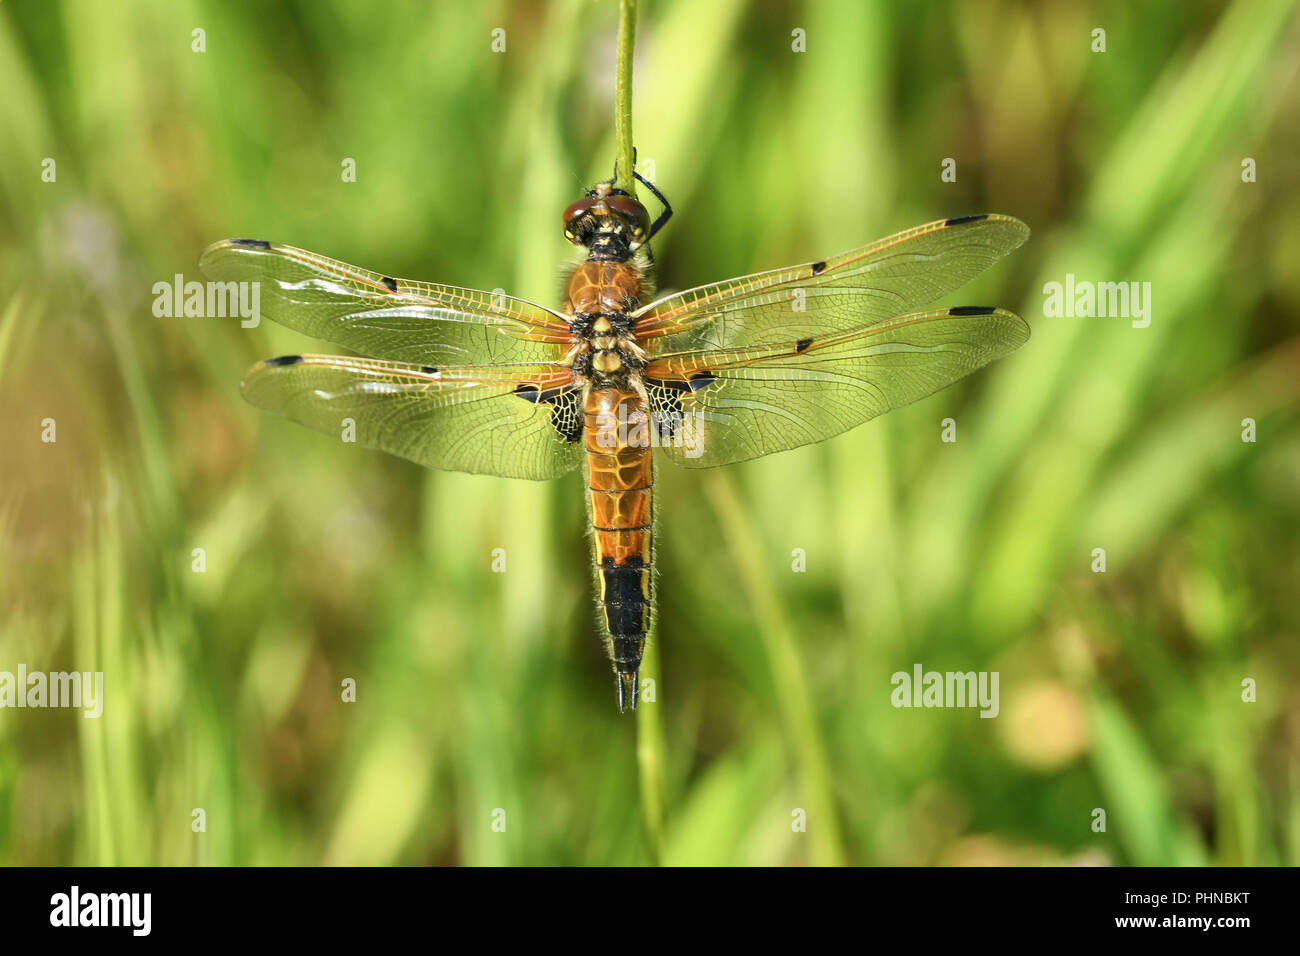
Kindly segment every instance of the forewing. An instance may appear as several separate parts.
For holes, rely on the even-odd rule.
[[[581,392],[567,367],[547,364],[438,369],[340,356],[306,355],[273,359],[256,364],[245,376],[241,390],[250,403],[340,439],[346,434],[347,420],[352,419],[356,444],[379,449],[432,468],[537,480],[556,478],[578,466],[581,446]]]
[[[727,348],[770,345],[824,336],[913,311],[958,289],[1025,241],[1030,230],[1016,218],[998,215],[984,215],[934,221],[825,260],[764,272],[692,289],[652,302],[635,313],[634,333],[654,353],[660,354],[708,347]]]
[[[392,278],[290,246],[256,240],[235,239],[212,244],[200,256],[200,269],[217,282],[258,282],[260,314],[287,327],[373,357],[433,366],[554,361],[570,338],[565,317],[539,305],[499,294]]]
[[[929,395],[1018,348],[1029,338],[1029,328],[1021,318],[1005,310],[972,307],[912,313],[822,338],[729,350],[696,350],[652,358],[644,377],[668,457],[682,467],[703,468],[743,461],[827,439],[879,415]]]

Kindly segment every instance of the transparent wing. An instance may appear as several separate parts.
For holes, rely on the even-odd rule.
[[[307,355],[282,357],[258,363],[246,374],[241,387],[248,402],[342,440],[352,419],[356,444],[385,451],[432,468],[537,480],[559,477],[578,466],[581,447],[581,392],[567,367],[545,364],[439,369],[341,356]]]
[[[929,395],[1018,348],[1029,338],[1029,326],[1018,316],[1000,309],[970,307],[909,314],[817,339],[728,350],[697,350],[654,357],[644,373],[652,408],[668,458],[685,468],[703,468],[743,461],[827,439],[879,415]]]
[[[554,361],[569,340],[566,318],[542,306],[516,298],[479,291],[391,278],[290,246],[257,240],[234,239],[215,243],[201,254],[199,266],[208,277],[221,282],[258,282],[260,314],[287,327],[373,357],[437,366]]]
[[[707,347],[724,348],[769,345],[823,336],[914,311],[956,290],[1023,243],[1030,232],[1017,218],[998,215],[980,215],[937,221],[914,228],[826,260],[759,273],[684,291],[648,304],[635,314],[634,332],[654,355]]]

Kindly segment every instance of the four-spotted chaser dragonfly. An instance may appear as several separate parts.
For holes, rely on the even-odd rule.
[[[983,307],[918,309],[960,287],[1026,240],[1029,228],[1007,215],[977,215],[934,221],[830,258],[714,283],[649,301],[654,266],[648,243],[673,213],[661,192],[637,176],[665,207],[653,224],[644,205],[611,182],[597,184],[564,211],[564,237],[587,252],[569,275],[561,311],[516,298],[451,286],[391,278],[290,246],[258,240],[225,240],[205,249],[199,265],[211,279],[259,282],[263,314],[283,325],[368,356],[296,355],[265,360],[248,371],[241,388],[250,403],[335,436],[352,418],[357,442],[433,468],[536,480],[555,479],[582,466],[594,539],[600,626],[615,671],[619,710],[637,703],[639,666],[653,619],[653,447],[677,466],[703,468],[739,462],[824,440],[891,410],[929,395],[1023,345],[1030,333],[1024,320],[1006,310]]]

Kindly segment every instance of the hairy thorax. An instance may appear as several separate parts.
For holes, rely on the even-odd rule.
[[[570,316],[593,316],[599,314],[622,314],[630,312],[639,302],[642,280],[639,270],[629,263],[605,260],[588,260],[579,264],[568,281],[566,292],[566,310]]]
[[[576,343],[566,360],[580,377],[598,387],[606,386],[628,388],[645,367],[645,353],[636,343],[631,327],[631,314],[639,304],[643,278],[636,267],[626,262],[603,260],[588,260],[579,264],[569,279],[565,296],[565,311],[569,318]]]

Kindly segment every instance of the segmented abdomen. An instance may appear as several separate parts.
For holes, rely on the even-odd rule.
[[[651,622],[652,508],[653,470],[648,434],[646,402],[639,393],[613,387],[591,388],[584,407],[584,435],[587,452],[591,516],[594,532],[599,602],[605,621],[610,652],[622,689],[631,692],[634,707],[636,680]]]

